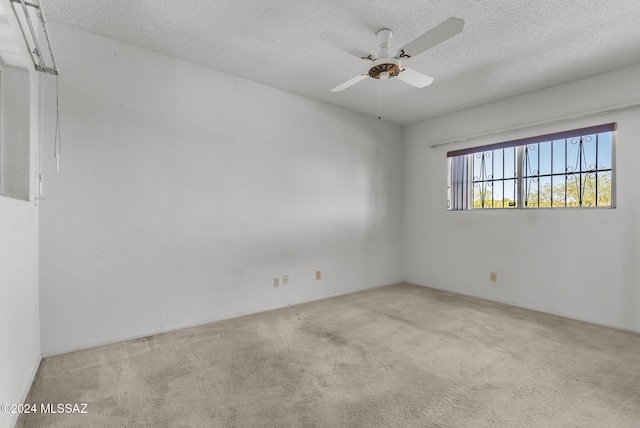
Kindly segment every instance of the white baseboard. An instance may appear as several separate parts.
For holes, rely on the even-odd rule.
[[[36,377],[41,364],[43,359],[42,354],[37,358],[36,363],[32,369],[32,371],[28,381],[22,393],[20,402],[25,403],[34,381]],[[9,427],[14,428],[17,422],[19,417],[19,413],[15,413],[10,421]]]

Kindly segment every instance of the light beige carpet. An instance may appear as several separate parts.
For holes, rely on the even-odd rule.
[[[87,403],[86,414],[34,414],[21,416],[17,427],[640,427],[640,336],[583,323],[406,284],[401,284],[131,341],[45,359],[28,398],[29,403]]]

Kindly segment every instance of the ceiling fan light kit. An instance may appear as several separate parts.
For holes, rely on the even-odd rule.
[[[371,77],[377,79],[384,79],[398,76],[401,71],[400,66],[400,61],[395,60],[395,62],[389,61],[394,59],[385,58],[374,61],[374,65],[370,68],[367,74]]]
[[[434,79],[417,71],[402,66],[400,58],[409,59],[429,49],[462,32],[464,25],[464,20],[457,18],[450,18],[399,49],[395,56],[390,55],[390,41],[393,34],[392,30],[385,28],[380,30],[376,33],[379,43],[380,53],[377,58],[368,52],[354,46],[349,42],[334,34],[326,33],[321,35],[322,40],[346,52],[365,60],[373,61],[368,71],[353,78],[332,89],[332,93],[341,91],[363,80],[368,76],[375,79],[383,79],[395,78],[418,88],[422,88],[431,84]]]

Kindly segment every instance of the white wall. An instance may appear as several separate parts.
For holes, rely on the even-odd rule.
[[[25,398],[40,361],[40,344],[38,270],[38,210],[33,202],[0,196],[0,325],[2,329],[0,333],[0,404],[9,403],[21,403]],[[0,427],[12,426],[17,419],[18,414],[0,413]],[[30,150],[30,161],[25,164],[27,178],[34,175],[34,150]],[[12,103],[6,102],[2,114],[15,107]],[[34,131],[27,146],[33,148],[36,142]],[[30,129],[35,130],[38,124],[32,120]],[[33,103],[31,114],[35,118],[36,109]],[[35,89],[35,79],[29,84]],[[14,119],[22,121],[23,117]]]
[[[441,141],[524,125],[611,106],[640,101],[640,67],[633,67],[433,119],[405,128],[405,279],[414,283],[625,329],[640,331],[640,190],[637,164],[640,159],[640,109],[633,109],[587,118],[571,120],[435,148],[429,146]],[[461,148],[604,123],[618,121],[617,142],[617,208],[592,210],[513,210],[450,212],[446,210],[447,151]],[[492,271],[499,273],[495,284],[488,280]]]
[[[32,203],[0,196],[0,294],[0,327],[2,325],[0,353],[0,403],[21,403],[25,397],[39,363],[40,353],[40,342],[38,296],[38,219],[37,210]],[[17,419],[17,415],[7,414],[0,412],[0,427],[10,426]]]
[[[63,130],[63,156],[60,176],[52,175],[52,162],[46,171],[45,198],[41,208],[41,292],[43,353],[51,354],[144,335],[209,321],[402,281],[403,174],[402,129],[394,125],[100,37],[52,24],[50,29],[60,70],[61,119]],[[289,273],[291,284],[274,289],[272,277]],[[315,281],[315,270],[322,270],[322,280]]]

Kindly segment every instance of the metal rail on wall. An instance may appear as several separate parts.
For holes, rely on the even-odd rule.
[[[59,74],[44,17],[42,7],[39,0],[9,0],[16,21],[24,39],[25,45],[34,64],[35,71],[55,76],[55,132],[53,140],[53,152],[55,160],[55,173],[59,175],[62,149],[62,142],[60,130],[59,85]],[[35,203],[37,207],[39,201],[43,199],[43,184],[44,178],[42,168],[43,139],[40,137],[36,154],[36,164]],[[44,92],[45,79],[40,79],[40,91]],[[42,97],[38,103],[42,104]]]
[[[36,70],[37,71],[58,76],[58,71],[42,11],[39,0],[32,0],[28,1],[22,0],[10,0],[11,6],[18,23],[25,42]],[[42,29],[50,58],[50,62],[46,60],[38,40],[37,29],[34,25],[36,19]]]

